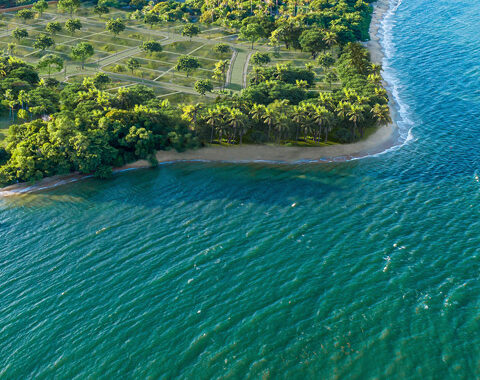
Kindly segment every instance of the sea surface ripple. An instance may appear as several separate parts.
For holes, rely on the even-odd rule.
[[[0,379],[47,378],[179,378],[200,379],[223,378],[286,378],[290,379],[371,378],[459,379],[480,377],[480,283],[480,222],[478,206],[480,199],[480,3],[469,0],[392,0],[392,7],[398,6],[382,25],[385,75],[398,103],[398,122],[406,144],[383,155],[344,163],[291,165],[188,163],[166,164],[155,169],[122,173],[107,181],[89,179],[48,190],[0,200]]]

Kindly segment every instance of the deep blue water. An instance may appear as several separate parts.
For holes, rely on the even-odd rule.
[[[42,192],[0,200],[0,378],[12,379],[35,378],[273,378],[365,378],[472,379],[480,376],[480,233],[479,212],[480,190],[480,2],[461,0],[406,0],[394,4],[384,24],[385,75],[399,105],[398,122],[403,145],[381,155],[345,163],[317,165],[286,165],[181,163],[117,175],[112,181],[87,180]]]

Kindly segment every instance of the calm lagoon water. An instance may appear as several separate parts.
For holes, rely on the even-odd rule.
[[[480,212],[480,2],[461,0],[405,0],[400,3],[392,0],[392,11],[383,25],[383,41],[386,51],[385,74],[400,106],[398,121],[403,145],[378,156],[344,163],[317,165],[286,165],[182,163],[161,166],[156,169],[123,173],[108,181],[88,180],[29,195],[0,200],[0,379],[43,378],[272,378],[381,378],[456,379],[480,376]]]

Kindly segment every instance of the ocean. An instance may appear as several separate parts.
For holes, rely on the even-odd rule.
[[[480,2],[461,0],[394,0],[381,28],[386,80],[397,104],[398,145],[378,155],[342,163],[288,165],[205,163],[178,163],[118,174],[111,180],[88,179],[35,193],[0,199],[0,379],[78,378],[299,379],[375,378],[452,379],[480,377],[480,212]]]

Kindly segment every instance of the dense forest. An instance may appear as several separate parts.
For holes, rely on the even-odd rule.
[[[0,62],[0,91],[4,110],[14,122],[9,130],[5,148],[0,148],[0,182],[4,184],[41,179],[46,176],[71,172],[92,173],[100,177],[109,177],[113,168],[138,159],[147,159],[155,163],[155,151],[165,149],[185,150],[211,143],[235,144],[250,143],[333,142],[344,143],[361,139],[368,128],[390,121],[387,95],[380,75],[381,67],[370,62],[368,51],[357,41],[367,40],[372,8],[369,3],[361,0],[232,1],[200,0],[147,2],[140,0],[133,0],[127,4],[121,1],[105,2],[98,6],[129,6],[132,17],[152,24],[162,22],[184,22],[186,36],[198,34],[193,26],[197,23],[218,25],[238,32],[239,37],[254,44],[261,39],[272,47],[271,53],[258,52],[252,55],[247,87],[238,93],[219,88],[214,102],[173,105],[157,98],[151,88],[140,84],[119,89],[114,93],[105,91],[105,84],[111,80],[104,72],[84,79],[83,83],[67,84],[46,76],[40,79],[38,68],[13,57],[1,57]],[[289,63],[270,65],[270,59],[281,49],[293,49],[311,54],[311,63],[301,67]],[[175,68],[188,72],[195,64],[193,57],[183,56]],[[195,87],[199,93],[212,92],[210,80],[196,82]],[[338,82],[342,85],[320,91],[316,85],[320,80],[324,83]],[[224,78],[227,61],[219,62],[216,75]],[[228,44],[220,44],[215,48],[229,50]],[[318,73],[314,68],[321,68],[321,79]],[[78,0],[59,0],[74,3]]]

